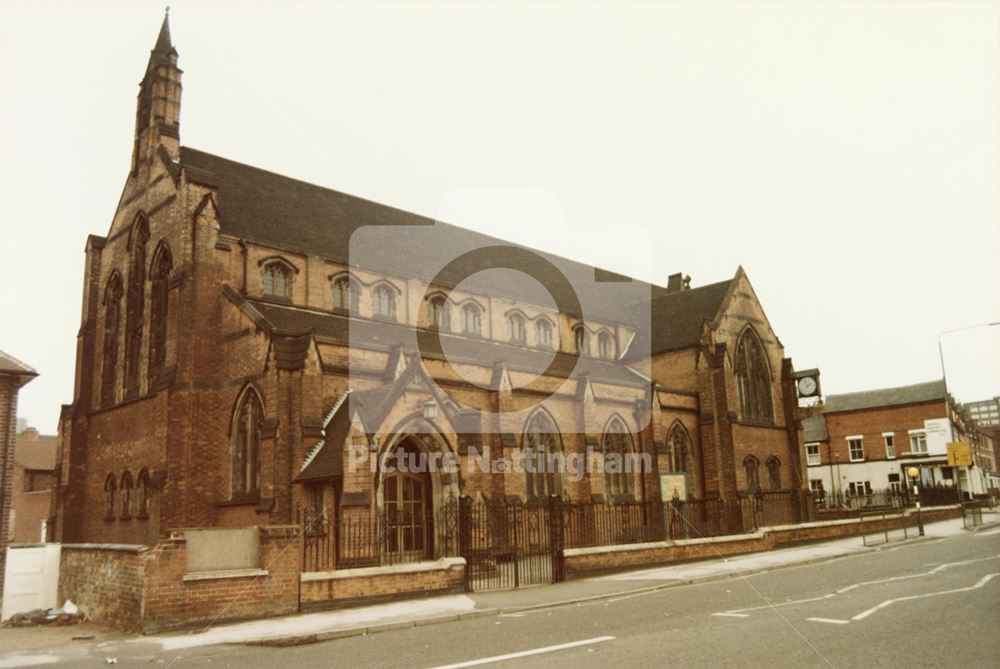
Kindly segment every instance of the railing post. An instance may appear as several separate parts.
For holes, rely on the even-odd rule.
[[[549,546],[551,554],[552,568],[552,582],[560,582],[564,580],[563,545],[562,499],[556,495],[551,495],[548,499],[549,523]]]

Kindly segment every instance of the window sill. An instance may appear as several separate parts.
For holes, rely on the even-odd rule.
[[[260,503],[261,499],[259,495],[247,495],[243,496],[235,496],[230,499],[216,502],[216,507],[254,506],[258,505]]]
[[[850,460],[849,458],[849,463],[857,463],[864,462],[867,460],[864,458],[860,458],[856,459],[852,458]]]

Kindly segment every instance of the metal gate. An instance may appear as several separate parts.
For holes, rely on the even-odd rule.
[[[461,499],[459,524],[461,553],[466,560],[466,589],[472,591],[510,589],[531,585],[552,583],[563,580],[562,565],[563,530],[560,498],[554,497],[542,503],[534,504],[475,502],[466,497]]]

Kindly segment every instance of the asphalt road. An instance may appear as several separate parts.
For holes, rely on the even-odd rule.
[[[60,657],[60,665],[97,667],[104,662],[105,652],[118,657],[120,666],[228,667],[251,668],[405,667],[430,668],[453,667],[711,667],[1000,667],[1000,529],[981,533],[887,547],[881,551],[707,583],[689,585],[609,600],[503,616],[474,619],[286,648],[215,646],[168,653],[154,652],[140,644],[73,657]]]

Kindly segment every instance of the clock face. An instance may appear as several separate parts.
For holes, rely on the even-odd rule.
[[[808,396],[814,394],[817,388],[817,384],[815,378],[811,377],[804,377],[798,381],[798,389],[801,396]]]

